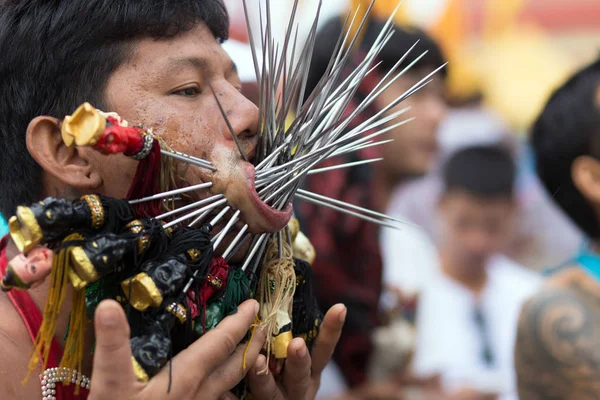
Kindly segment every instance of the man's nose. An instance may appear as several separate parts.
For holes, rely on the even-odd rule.
[[[215,88],[215,93],[227,119],[224,123],[225,137],[233,140],[230,134],[234,134],[240,139],[248,139],[258,135],[259,111],[257,106],[244,96],[230,84],[226,83],[219,88]]]

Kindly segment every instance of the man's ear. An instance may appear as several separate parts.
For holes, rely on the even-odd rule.
[[[600,161],[590,156],[580,156],[574,160],[571,168],[572,180],[577,188],[588,201],[600,206]]]
[[[82,152],[75,146],[67,147],[62,140],[58,119],[46,116],[40,116],[31,121],[28,127],[26,135],[26,142],[29,153],[44,170],[67,185],[84,192],[98,188],[103,183],[100,175],[86,156],[86,152]]]

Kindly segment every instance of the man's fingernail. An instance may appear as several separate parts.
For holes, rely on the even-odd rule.
[[[103,309],[101,309],[97,312],[99,312],[99,321],[102,326],[108,328],[114,328],[118,323],[118,318],[115,312],[111,310]]]
[[[302,358],[306,356],[308,351],[308,350],[306,346],[302,346],[298,351],[297,349],[297,356]]]
[[[255,301],[255,314],[259,314],[258,313],[260,309],[260,306],[258,302]]]
[[[344,307],[344,311],[339,314],[339,321],[340,323],[344,323],[346,318],[347,313],[347,309],[345,308]]]

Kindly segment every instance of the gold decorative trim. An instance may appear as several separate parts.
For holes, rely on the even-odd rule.
[[[177,317],[177,318],[181,324],[185,324],[187,317],[187,311],[185,307],[183,305],[175,303],[173,303],[168,306],[167,305],[166,311]]]
[[[39,244],[43,238],[43,233],[32,211],[29,207],[19,206],[17,209],[16,216],[11,217],[9,220],[9,231],[11,236],[19,251],[26,253],[32,250],[35,246]]]
[[[223,287],[223,282],[220,278],[209,274],[206,278],[210,285],[219,290]]]
[[[143,225],[141,221],[139,220],[132,220],[128,225],[127,223],[126,228],[131,230],[133,233],[137,233],[136,234],[141,232],[143,228]]]
[[[150,244],[150,240],[149,235],[143,235],[140,236],[137,242],[138,246],[138,254],[142,254],[144,252],[149,248]]]
[[[138,381],[143,382],[148,382],[149,380],[149,376],[139,364],[136,359],[132,356],[132,359],[131,357],[134,373]]]
[[[187,249],[187,254],[190,261],[195,261],[201,256],[201,252],[197,249],[189,249],[188,251]]]
[[[90,208],[92,220],[92,224],[91,229],[98,230],[104,226],[105,220],[105,215],[104,208],[98,195],[86,195],[81,197],[81,200],[85,201],[89,208]]]

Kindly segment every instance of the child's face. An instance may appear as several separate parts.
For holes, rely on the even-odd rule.
[[[226,124],[211,90],[213,88],[249,160],[253,159],[258,141],[258,108],[241,94],[241,85],[234,64],[206,26],[202,25],[170,39],[157,40],[149,39],[140,40],[133,48],[132,59],[118,68],[108,81],[105,94],[110,109],[104,110],[117,112],[132,124],[141,124],[152,129],[174,150],[209,160],[217,168],[217,172],[182,164],[178,166],[178,186],[184,186],[213,181],[213,187],[193,194],[188,203],[217,194],[225,194],[229,205],[241,212],[241,219],[248,224],[251,232],[273,232],[285,227],[291,215],[291,208],[284,212],[276,212],[259,201],[254,190],[254,168],[252,164],[244,161]],[[110,156],[110,163],[106,157],[84,148],[103,180],[103,194],[115,197],[125,196],[136,170],[137,163],[123,156]]]
[[[452,258],[454,264],[459,264],[466,268],[483,265],[488,257],[505,249],[513,232],[515,208],[513,199],[508,197],[502,197],[486,199],[475,196],[462,191],[451,191],[443,195],[439,205],[441,220],[441,232],[444,252]]]

